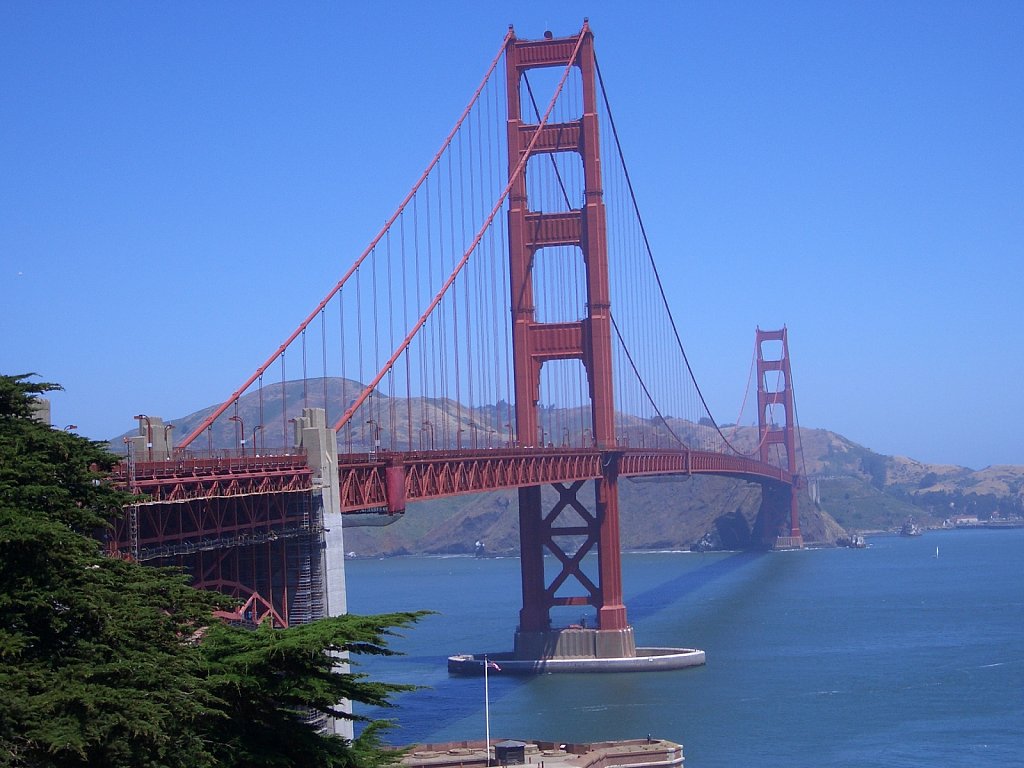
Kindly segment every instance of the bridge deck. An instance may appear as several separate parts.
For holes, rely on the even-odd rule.
[[[526,448],[344,454],[338,458],[343,512],[363,512],[369,510],[400,512],[408,502],[527,486],[597,479],[608,462],[617,462],[619,476],[715,474],[750,480],[791,484],[794,480],[788,471],[750,458],[703,451],[634,448],[608,449]],[[141,506],[162,505],[212,498],[310,491],[314,480],[303,453],[266,456],[181,457],[165,461],[142,461],[119,465],[112,476],[115,483],[146,497]]]

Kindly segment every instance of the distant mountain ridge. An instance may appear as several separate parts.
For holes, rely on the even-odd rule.
[[[800,429],[800,440],[809,493],[801,496],[801,526],[806,542],[830,545],[850,531],[894,530],[910,516],[928,528],[958,517],[1024,517],[1024,466],[995,466],[976,471],[965,467],[927,464],[903,457],[881,455],[826,429]],[[637,478],[620,480],[621,539],[624,549],[685,549],[700,542],[723,548],[747,547],[761,492],[756,484],[704,475],[686,478]],[[404,516],[386,527],[346,528],[346,549],[362,556],[409,554],[472,553],[478,540],[492,553],[518,553],[517,493],[511,490],[412,504]],[[403,416],[394,423],[429,424],[431,428],[386,435],[383,447],[397,449],[438,447],[502,445],[507,437],[496,425],[508,421],[506,403],[469,408],[450,399],[396,399],[377,391],[353,420],[353,427],[339,433],[339,450],[367,451],[373,441],[366,422],[386,423],[380,416],[395,408]],[[303,406],[322,407],[325,401],[333,405],[330,421],[363,390],[361,383],[333,378],[272,384],[242,397],[236,410],[241,422],[222,420],[191,446],[198,450],[235,448],[244,424],[249,450],[255,437],[257,450],[275,450],[290,444],[289,419],[299,415]],[[174,436],[181,438],[197,427],[217,406],[212,406],[167,422],[175,424]],[[756,427],[722,428],[740,450],[753,450],[757,441]],[[638,439],[655,439],[647,420],[624,415],[623,421]],[[672,430],[689,438],[703,427],[676,419]],[[557,423],[559,409],[549,409],[546,416]],[[110,442],[115,450],[123,446],[120,437]]]

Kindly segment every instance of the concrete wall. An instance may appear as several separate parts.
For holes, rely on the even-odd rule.
[[[345,554],[343,533],[336,433],[327,426],[325,409],[307,407],[295,422],[294,447],[305,450],[309,467],[313,470],[313,498],[315,510],[321,517],[323,525],[322,536],[323,603],[326,616],[339,616],[347,613],[347,592],[345,576]],[[332,731],[345,738],[353,738],[353,724],[347,720],[331,720],[329,726]],[[349,665],[344,658],[339,657],[338,672],[349,672]],[[341,709],[351,712],[350,702],[341,702]]]
[[[636,656],[636,650],[632,627],[621,630],[608,630],[573,628],[554,629],[542,632],[529,632],[517,631],[515,638],[515,658],[524,660],[531,659],[561,659],[630,658]]]
[[[129,448],[129,456],[135,461],[164,461],[173,458],[173,433],[174,425],[164,423],[162,418],[154,416],[138,420],[137,434],[128,438]]]

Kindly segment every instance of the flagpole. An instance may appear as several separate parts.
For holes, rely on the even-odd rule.
[[[485,654],[484,661],[485,702],[485,728],[486,740],[485,753],[486,765],[490,767],[490,737],[489,714],[489,683],[488,672],[489,662]]]

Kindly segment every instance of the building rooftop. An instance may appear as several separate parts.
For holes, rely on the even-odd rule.
[[[684,761],[682,745],[670,741],[654,738],[600,742],[588,744],[570,744],[541,741],[515,741],[499,738],[491,741],[492,758],[490,765],[525,765],[540,768],[608,768],[627,765],[633,768],[660,768],[681,767]],[[413,768],[482,768],[487,765],[485,741],[481,740],[425,745],[412,745],[401,764]],[[523,760],[501,760],[494,758],[493,753],[517,752],[511,744],[523,744]],[[495,746],[501,744],[503,749],[495,751]]]

